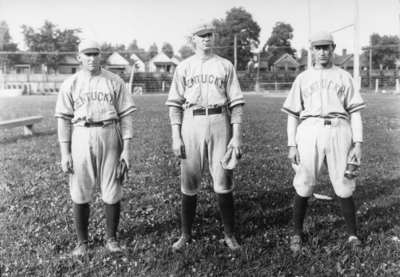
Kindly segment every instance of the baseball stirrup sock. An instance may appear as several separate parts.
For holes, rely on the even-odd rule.
[[[357,236],[356,221],[356,216],[355,209],[354,200],[352,196],[351,196],[347,198],[339,198],[339,201],[342,214],[345,220],[348,236]]]
[[[90,208],[89,203],[81,204],[73,203],[73,214],[78,241],[87,241],[88,239],[88,226],[89,222]]]
[[[224,231],[225,235],[229,236],[234,234],[234,203],[233,194],[234,193],[230,192],[226,194],[217,194],[217,199],[220,212],[222,221],[224,225]]]
[[[193,224],[196,213],[197,199],[197,194],[192,196],[186,195],[182,193],[182,199],[181,197],[182,205],[181,215],[182,225],[182,233],[191,236],[192,224]]]
[[[293,215],[294,227],[294,231],[293,235],[296,235],[301,237],[303,232],[303,225],[307,209],[309,197],[302,197],[296,193],[294,198],[293,207]]]
[[[117,231],[119,223],[121,208],[121,204],[122,203],[118,202],[114,204],[105,204],[106,222],[106,227],[107,239],[108,239],[112,237],[116,238]]]

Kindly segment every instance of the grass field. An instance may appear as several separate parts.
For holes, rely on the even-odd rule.
[[[166,95],[152,95],[134,96],[139,110],[135,113],[134,162],[130,175],[130,182],[126,186],[119,235],[127,254],[123,256],[110,255],[103,250],[105,231],[104,207],[98,197],[91,206],[90,231],[91,253],[79,260],[68,255],[76,243],[67,178],[62,172],[59,165],[60,157],[54,116],[55,96],[27,96],[18,98],[0,99],[0,120],[36,115],[44,116],[43,122],[34,127],[36,133],[31,137],[24,137],[22,127],[0,132],[0,276],[363,276],[400,276],[400,96],[363,94],[367,107],[363,113],[364,129],[364,157],[355,195],[360,236],[365,243],[365,252],[357,257],[345,245],[345,229],[337,199],[330,201],[311,199],[305,225],[307,237],[301,257],[293,258],[288,248],[288,242],[292,225],[291,204],[294,191],[291,184],[294,173],[287,158],[286,135],[286,115],[279,111],[285,98],[246,94],[245,117],[243,127],[244,155],[235,172],[237,187],[235,192],[237,236],[244,249],[241,253],[232,253],[221,243],[222,229],[208,171],[203,180],[204,188],[199,195],[199,206],[194,228],[195,241],[184,253],[172,254],[170,247],[180,234],[180,175],[179,160],[172,156],[168,111],[165,105]],[[326,169],[323,169],[316,192],[335,197],[329,182]]]

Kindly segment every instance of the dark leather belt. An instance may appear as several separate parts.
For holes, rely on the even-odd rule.
[[[332,123],[333,122],[329,119],[325,119],[324,121],[324,125],[331,125]]]
[[[209,115],[218,114],[222,114],[222,107],[220,107],[216,108],[208,109],[208,113]],[[193,115],[196,116],[202,115],[206,115],[206,109],[196,109],[198,110],[193,110]]]
[[[85,122],[84,125],[86,127],[100,127],[104,126],[104,122],[100,121],[102,122]]]

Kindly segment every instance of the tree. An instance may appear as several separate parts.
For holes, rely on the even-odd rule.
[[[308,56],[308,50],[304,48],[303,48],[299,51],[301,51],[301,58],[304,57]]]
[[[17,44],[12,42],[12,39],[9,33],[9,28],[6,22],[1,20],[0,25],[0,51],[9,52],[15,52],[19,51],[18,46]],[[5,54],[0,54],[0,64],[1,68],[4,68],[5,73],[6,71],[6,67],[12,65],[20,61],[20,56],[16,54],[3,53]]]
[[[153,43],[149,48],[149,59],[151,59],[158,54],[158,48],[156,44],[157,43]]]
[[[377,33],[373,33],[370,37],[370,45],[362,48],[363,52],[362,56],[363,55],[366,60],[369,60],[369,52],[372,48],[372,68],[380,68],[380,64],[385,68],[396,68],[396,60],[400,56],[399,45],[399,40],[398,36],[386,36],[388,35],[381,36]]]
[[[24,25],[21,26],[24,39],[26,45],[31,52],[76,52],[80,41],[78,34],[82,31],[79,29],[66,29],[63,31],[59,30],[56,25],[46,20],[42,28],[35,30],[31,27]],[[64,60],[64,55],[44,53],[42,54],[39,53],[36,59],[31,59],[33,64],[43,64],[50,68],[57,69],[59,63]]]
[[[177,51],[180,53],[182,60],[184,60],[193,55],[194,55],[194,51],[192,47],[188,45],[184,45]]]
[[[174,52],[173,48],[171,44],[167,42],[164,42],[163,46],[162,47],[162,52],[166,54],[169,58],[172,58],[174,54]]]
[[[282,56],[283,54],[288,53],[294,58],[296,57],[296,49],[292,48],[290,42],[293,38],[293,29],[290,24],[287,24],[283,22],[277,22],[273,29],[270,37],[267,41],[263,48],[263,50],[267,48],[266,52],[270,58],[276,59]]]
[[[243,7],[235,7],[226,12],[226,16],[225,19],[214,19],[213,22],[216,28],[216,37],[214,51],[217,54],[229,60],[234,64],[234,39],[235,33],[237,38],[237,61],[238,69],[245,70],[246,67],[249,60],[253,55],[250,51],[257,48],[259,44],[259,34],[261,29],[257,22],[254,21],[251,14],[246,11]]]

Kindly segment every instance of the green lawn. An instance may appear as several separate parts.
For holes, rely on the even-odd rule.
[[[179,160],[173,156],[171,148],[171,135],[167,109],[164,105],[167,95],[152,95],[134,96],[138,109],[134,117],[134,163],[130,175],[130,183],[126,185],[119,235],[127,254],[120,257],[106,253],[103,248],[105,232],[104,207],[98,197],[91,206],[90,233],[91,253],[82,259],[71,258],[68,254],[74,247],[76,242],[67,179],[59,167],[60,158],[54,114],[56,96],[29,96],[0,99],[0,121],[34,115],[43,115],[44,121],[34,127],[35,134],[31,137],[24,137],[22,127],[0,132],[0,276],[361,276],[399,276],[400,268],[399,240],[400,236],[400,95],[362,94],[368,107],[363,111],[364,133],[364,157],[355,195],[360,236],[365,243],[365,253],[356,257],[345,245],[345,228],[337,200],[328,202],[311,198],[305,226],[307,236],[303,253],[300,257],[293,258],[288,248],[288,242],[292,225],[291,204],[294,191],[291,184],[294,173],[287,158],[286,135],[286,115],[280,111],[284,98],[247,94],[244,112],[243,137],[245,155],[235,171],[237,187],[235,192],[237,236],[244,249],[241,253],[232,253],[219,241],[223,237],[220,219],[211,185],[211,179],[207,170],[203,180],[204,188],[201,192],[194,229],[195,240],[185,252],[174,255],[169,248],[180,235],[180,173]],[[316,192],[335,197],[324,168]]]

